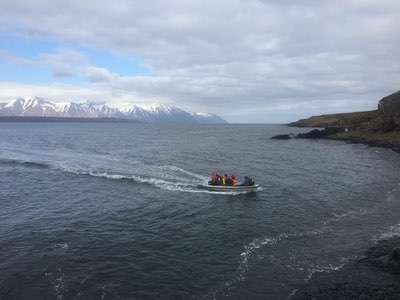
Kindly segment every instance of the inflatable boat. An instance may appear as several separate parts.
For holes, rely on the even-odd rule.
[[[208,184],[204,185],[199,185],[199,188],[204,189],[206,189],[210,191],[221,192],[255,192],[259,189],[259,185],[256,185],[258,184],[247,186],[249,185],[237,185],[233,186],[221,185],[213,185]]]

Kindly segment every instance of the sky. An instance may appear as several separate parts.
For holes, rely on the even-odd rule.
[[[112,106],[158,103],[172,104],[187,110],[215,113],[234,123],[282,123],[317,114],[375,109],[380,98],[400,89],[400,0],[295,0],[145,0],[115,0],[111,1],[79,0],[60,1],[46,0],[0,0],[0,102],[6,102],[16,97],[39,96],[55,101],[104,101]]]

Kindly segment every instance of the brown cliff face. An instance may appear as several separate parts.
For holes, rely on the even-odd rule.
[[[400,130],[400,91],[383,98],[378,105],[378,117],[371,125],[371,129],[376,132],[377,131],[383,132],[396,131]]]
[[[400,114],[400,91],[385,97],[380,100],[378,105],[378,109],[379,113],[387,115],[395,115],[399,116]]]

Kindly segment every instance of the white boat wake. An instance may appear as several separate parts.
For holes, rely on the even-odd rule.
[[[192,193],[200,193],[222,195],[242,195],[251,192],[247,190],[209,190],[198,187],[207,185],[208,177],[194,172],[189,171],[174,165],[153,165],[145,164],[139,161],[131,160],[125,160],[101,154],[90,154],[90,156],[80,153],[64,153],[15,151],[11,152],[3,151],[4,157],[0,157],[0,163],[5,164],[17,164],[25,167],[50,168],[77,175],[89,176],[113,180],[129,180],[139,184],[148,184],[164,190]],[[263,190],[259,187],[257,191]]]

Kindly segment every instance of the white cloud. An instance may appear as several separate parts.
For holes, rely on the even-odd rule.
[[[277,119],[273,110],[291,111],[295,106],[299,116],[309,110],[316,113],[331,112],[334,108],[347,111],[373,108],[379,97],[400,88],[400,34],[400,2],[396,0],[348,0],[328,1],[306,0],[299,1],[235,0],[205,1],[180,1],[176,0],[126,1],[121,0],[100,3],[96,1],[63,1],[3,0],[0,13],[0,27],[4,32],[23,36],[53,38],[70,43],[104,50],[128,57],[141,57],[152,69],[152,76],[123,76],[89,63],[87,58],[75,51],[61,51],[54,54],[43,54],[37,62],[48,66],[56,77],[81,75],[89,80],[86,88],[77,87],[71,88],[82,92],[95,91],[98,98],[116,101],[131,99],[158,100],[177,104],[186,108],[220,113],[232,121],[265,121],[286,119],[283,112]],[[6,94],[6,90],[0,89],[0,96]],[[18,61],[16,57],[7,59]],[[294,118],[298,115],[289,114]]]
[[[53,99],[57,101],[66,101],[73,100],[77,101],[87,99],[98,99],[104,101],[110,100],[111,94],[104,90],[99,90],[88,88],[77,87],[68,85],[44,85],[22,84],[10,82],[0,82],[0,102],[5,102],[11,99],[19,97],[26,97],[34,95],[42,95],[48,98]]]

